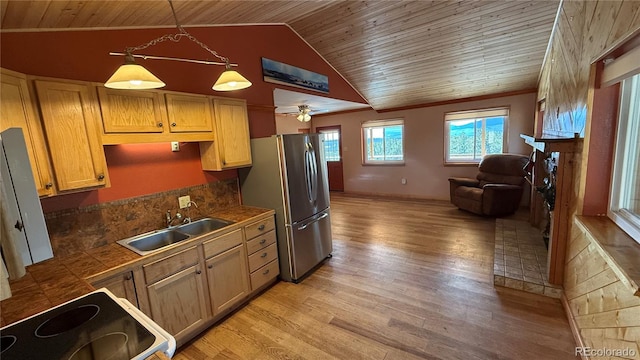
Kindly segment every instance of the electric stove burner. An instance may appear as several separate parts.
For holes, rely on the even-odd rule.
[[[0,354],[4,352],[10,348],[16,342],[17,338],[12,335],[8,335],[10,336],[1,336],[0,339]]]
[[[130,355],[128,352],[126,347],[128,340],[127,334],[120,332],[110,333],[96,339],[84,345],[73,353],[69,360],[126,360],[130,359]]]
[[[175,339],[145,315],[124,299],[118,299],[106,289],[101,289],[0,329],[1,335],[0,340],[1,360],[108,360],[143,359],[159,350],[171,357],[175,349]]]
[[[44,338],[55,336],[78,327],[94,318],[100,310],[99,306],[92,304],[83,305],[65,312],[45,321],[36,329],[35,334],[37,337]]]

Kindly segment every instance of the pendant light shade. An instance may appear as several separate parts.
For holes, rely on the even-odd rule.
[[[128,54],[125,57],[125,64],[121,65],[111,77],[105,82],[105,87],[116,89],[152,89],[164,87],[166,84],[142,66],[135,63],[132,55]]]
[[[250,87],[252,83],[235,70],[231,70],[229,66],[227,66],[226,70],[223,72],[213,86],[212,89],[218,91],[228,91],[244,89]]]

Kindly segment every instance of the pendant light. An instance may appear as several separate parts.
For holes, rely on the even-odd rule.
[[[125,56],[125,63],[119,67],[113,75],[109,78],[105,84],[105,87],[116,89],[152,89],[164,87],[166,84],[142,66],[135,63],[133,56],[129,52]]]
[[[238,64],[230,64],[228,58],[220,55],[185,30],[179,23],[173,4],[171,0],[168,0],[178,31],[176,34],[167,34],[138,46],[126,48],[124,54],[120,53],[110,53],[110,55],[125,55],[125,61],[107,81],[105,87],[117,89],[151,89],[163,87],[166,84],[141,65],[135,63],[134,57],[140,57],[144,59],[161,59],[195,63],[221,65],[225,65],[225,70],[214,84],[212,88],[217,91],[230,91],[242,89],[250,87],[252,83],[236,71],[231,69]],[[133,55],[134,51],[142,50],[161,42],[168,40],[174,42],[178,42],[184,37],[194,42],[207,51],[222,62],[215,62],[199,60],[141,55]]]

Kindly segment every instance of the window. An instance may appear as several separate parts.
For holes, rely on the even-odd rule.
[[[612,179],[612,187],[609,217],[640,244],[640,129],[640,74],[626,79],[622,82],[617,135],[616,140],[614,167]]]
[[[363,142],[363,159],[365,164],[404,164],[403,131],[403,120],[381,120],[379,121],[370,121],[362,124]]]
[[[493,109],[445,113],[445,163],[478,163],[484,155],[501,153],[506,152],[505,140],[509,108],[497,108]]]
[[[340,152],[340,130],[336,129],[329,130],[320,130],[319,132],[324,135],[323,141],[323,145],[325,157],[325,161],[341,161]]]

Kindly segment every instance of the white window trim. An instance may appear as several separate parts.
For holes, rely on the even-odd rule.
[[[404,165],[406,156],[405,151],[405,142],[404,119],[389,119],[387,120],[376,120],[366,121],[361,124],[361,139],[362,145],[361,149],[362,155],[362,165]],[[398,125],[402,126],[402,160],[369,160],[367,159],[365,135],[364,131],[368,128],[378,127],[393,126],[398,126]]]
[[[445,133],[444,142],[444,163],[448,165],[463,164],[478,164],[482,159],[470,159],[466,160],[462,159],[450,159],[449,152],[450,133],[449,126],[447,126],[448,121],[461,120],[471,120],[479,118],[483,118],[500,116],[504,116],[505,120],[503,126],[504,135],[503,138],[503,153],[508,153],[508,139],[509,117],[510,107],[500,107],[498,108],[492,108],[463,111],[451,112],[445,113],[444,122]],[[483,128],[486,124],[483,121]]]
[[[631,100],[631,91],[624,91],[624,88],[631,88],[631,83],[624,81],[620,102],[619,113],[616,138],[614,163],[611,180],[611,189],[609,201],[609,206],[607,214],[610,219],[637,242],[640,243],[640,218],[636,215],[624,209],[620,209],[619,198],[620,200],[621,183],[624,179],[625,175],[625,155],[623,150],[629,134],[628,128],[629,108],[628,104]],[[625,137],[618,136],[621,133],[625,133]]]

